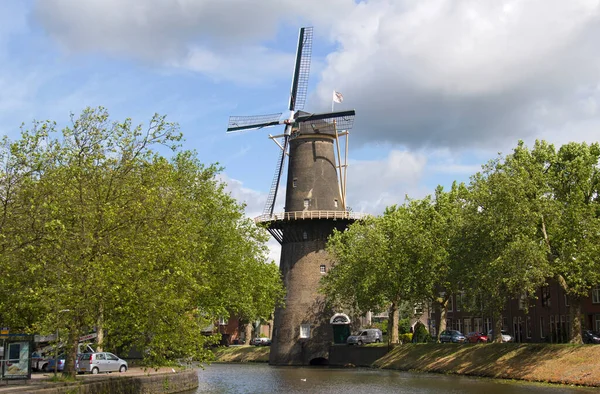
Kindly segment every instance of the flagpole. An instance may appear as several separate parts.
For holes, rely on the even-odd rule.
[[[335,101],[333,97],[334,97],[335,91],[333,91],[332,97],[332,101],[331,112],[335,111],[334,110],[334,105]]]

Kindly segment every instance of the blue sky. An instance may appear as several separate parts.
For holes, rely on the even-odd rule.
[[[87,106],[105,106],[115,118],[131,117],[138,122],[147,121],[154,112],[168,115],[168,119],[180,123],[188,148],[196,150],[202,163],[218,162],[226,168],[222,175],[233,195],[248,203],[248,216],[260,214],[272,179],[278,148],[266,136],[282,131],[276,128],[226,135],[228,115],[250,115],[286,111],[298,30],[302,26],[314,26],[313,58],[306,111],[318,112],[330,109],[332,89],[344,93],[344,102],[335,109],[357,109],[356,123],[351,133],[348,178],[348,203],[356,211],[378,214],[389,204],[402,203],[404,196],[421,197],[432,192],[437,184],[448,186],[455,180],[464,181],[499,152],[508,153],[521,138],[531,145],[537,137],[559,145],[569,141],[598,141],[600,86],[600,56],[597,50],[600,34],[598,1],[584,0],[475,1],[471,0],[378,0],[359,2],[350,0],[306,1],[266,0],[255,2],[240,0],[59,0],[29,1],[0,1],[0,133],[16,137],[20,123],[49,118],[65,125],[71,112],[77,113]]]

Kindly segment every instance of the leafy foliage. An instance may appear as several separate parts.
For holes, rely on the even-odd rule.
[[[509,298],[535,297],[536,290],[551,278],[555,278],[570,298],[573,342],[581,342],[579,316],[582,297],[588,296],[591,288],[600,282],[600,193],[600,144],[568,143],[558,150],[544,141],[537,141],[531,150],[521,141],[511,154],[492,160],[473,176],[468,186],[454,184],[448,192],[438,186],[435,195],[418,200],[407,199],[403,205],[388,207],[382,216],[355,223],[346,232],[333,234],[328,243],[328,248],[336,262],[329,275],[323,279],[323,289],[336,303],[362,311],[380,308],[385,305],[397,306],[402,302],[412,303],[429,300],[442,310],[439,332],[445,328],[445,315],[450,295],[465,292],[468,299],[464,306],[468,310],[492,315],[497,323],[496,331],[501,330],[502,312]]]
[[[176,124],[166,122],[165,117],[155,115],[146,128],[132,125],[131,119],[120,122],[111,121],[105,108],[85,109],[79,117],[72,116],[72,125],[59,131],[53,122],[35,122],[31,130],[22,128],[21,138],[13,143],[4,138],[0,147],[0,272],[0,316],[3,324],[41,333],[54,332],[58,326],[67,330],[72,355],[67,360],[67,369],[73,370],[76,339],[94,327],[109,334],[104,343],[115,349],[139,348],[149,363],[162,363],[184,356],[204,361],[208,356],[205,346],[214,340],[200,335],[201,328],[232,312],[250,318],[267,317],[284,294],[277,266],[266,262],[266,233],[243,216],[243,207],[230,197],[216,177],[221,168],[201,165],[193,152],[181,150],[181,135]],[[172,152],[169,159],[160,154],[166,148]]]

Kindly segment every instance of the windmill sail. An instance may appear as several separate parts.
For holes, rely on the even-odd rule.
[[[230,116],[228,125],[227,132],[232,132],[251,129],[257,129],[276,125],[280,124],[280,120],[282,113],[274,113],[276,114],[271,114],[251,116]]]
[[[288,137],[286,136],[282,138],[282,143],[283,149],[281,149],[279,157],[277,162],[276,169],[272,182],[269,194],[263,211],[263,215],[268,215],[270,218],[273,214],[274,207],[278,190],[286,154],[288,142]]]
[[[303,109],[305,102],[307,93],[312,51],[313,31],[313,27],[305,27],[300,29],[294,73],[292,81],[291,91],[289,105],[289,110],[294,111]]]

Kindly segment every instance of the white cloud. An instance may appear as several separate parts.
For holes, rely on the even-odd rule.
[[[295,44],[282,53],[257,45],[257,42],[274,39],[281,24],[298,24],[302,20],[310,19],[312,23],[328,26],[334,16],[339,17],[352,8],[353,0],[333,0],[324,4],[318,0],[296,1],[267,0],[258,2],[249,2],[245,0],[144,0],[40,0],[35,3],[33,15],[35,20],[57,41],[68,51],[93,53],[100,52],[121,58],[126,57],[161,65],[174,66],[205,73],[214,78],[256,83],[259,78],[269,79],[276,75],[288,75],[295,51]],[[282,61],[286,62],[286,67],[280,67]]]
[[[349,162],[347,191],[349,204],[355,212],[362,212],[380,215],[387,206],[395,204],[402,204],[407,194],[411,197],[416,198],[424,196],[426,192],[420,184],[423,171],[427,161],[425,155],[412,153],[407,151],[392,150],[385,159],[377,160],[353,160]]]
[[[274,49],[276,32],[303,24],[315,26],[316,39],[325,41],[328,36],[339,48],[328,56],[315,97],[319,103],[310,105],[315,111],[329,108],[332,88],[344,92],[346,106],[358,108],[354,142],[384,141],[414,149],[448,147],[460,150],[471,148],[484,149],[513,146],[517,139],[562,135],[583,117],[588,124],[596,115],[599,96],[596,91],[600,80],[600,55],[596,48],[600,35],[598,0],[477,1],[473,0],[372,0],[357,3],[351,0],[317,1],[267,0],[253,3],[242,0],[149,0],[142,2],[135,0],[47,0],[35,2],[34,17],[54,39],[73,52],[100,52],[203,73],[217,80],[231,80],[243,83],[259,83],[276,76],[287,77],[295,48]],[[597,137],[586,130],[576,135],[587,139]]]
[[[329,55],[318,91],[322,106],[328,105],[332,86],[344,92],[347,105],[358,109],[355,137],[363,142],[376,140],[402,144],[411,147],[488,147],[540,134],[540,130],[563,127],[580,114],[566,103],[578,99],[581,89],[597,86],[600,79],[600,56],[595,48],[600,36],[597,1],[471,1],[430,0],[426,1],[374,1],[358,4],[349,20],[335,26],[334,35],[340,43],[339,50]],[[549,118],[539,113],[540,105],[558,107],[562,114]]]

